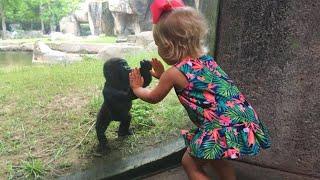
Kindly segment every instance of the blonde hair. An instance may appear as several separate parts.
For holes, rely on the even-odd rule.
[[[203,46],[202,44],[204,39],[207,34],[208,30],[205,18],[199,13],[194,9],[190,7],[184,7],[175,9],[162,15],[159,21],[153,28],[153,34],[155,42],[158,47],[158,53],[164,60],[167,64],[172,65],[178,62],[184,58],[190,56],[196,58],[200,56],[203,52]]]

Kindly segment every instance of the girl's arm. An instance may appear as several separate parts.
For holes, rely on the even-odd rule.
[[[132,89],[136,96],[145,101],[154,104],[159,102],[164,99],[164,98],[169,92],[171,90],[175,83],[175,78],[173,77],[177,76],[177,71],[179,71],[175,68],[171,68],[164,72],[163,72],[160,78],[158,85],[153,89],[144,88],[142,87],[143,83],[143,79],[141,75],[140,74],[138,69],[134,69],[129,75],[130,81],[130,85]]]

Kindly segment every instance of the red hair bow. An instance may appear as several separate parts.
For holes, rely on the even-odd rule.
[[[159,20],[161,16],[164,12],[169,11],[176,8],[185,6],[182,0],[154,0],[150,8],[152,16],[153,24],[156,24]]]

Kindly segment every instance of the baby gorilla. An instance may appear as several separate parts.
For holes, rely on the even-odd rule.
[[[121,137],[129,135],[132,135],[132,131],[129,129],[131,118],[130,110],[132,106],[132,100],[137,99],[130,87],[129,80],[129,74],[132,69],[128,65],[126,60],[118,58],[111,58],[105,62],[103,69],[104,76],[106,80],[103,90],[104,101],[97,116],[96,126],[96,130],[97,136],[99,143],[97,151],[101,153],[105,153],[107,149],[107,140],[105,134],[107,128],[112,120],[120,121],[120,125],[118,131],[118,136]],[[140,62],[140,72],[144,80],[143,88],[149,85],[152,79],[150,72],[152,68],[150,61],[144,60]]]

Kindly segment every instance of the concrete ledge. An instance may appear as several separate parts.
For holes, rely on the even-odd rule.
[[[171,166],[179,163],[181,159],[184,147],[185,147],[184,142],[182,138],[178,138],[169,142],[162,143],[157,146],[134,155],[130,155],[126,157],[119,157],[119,154],[117,152],[113,152],[107,156],[109,157],[95,159],[92,163],[91,167],[88,169],[58,178],[58,179],[63,180],[69,180],[88,179],[92,180],[97,179],[122,179],[131,177],[132,178],[140,176],[166,168],[171,165]],[[165,166],[167,167],[161,167],[161,165]]]

